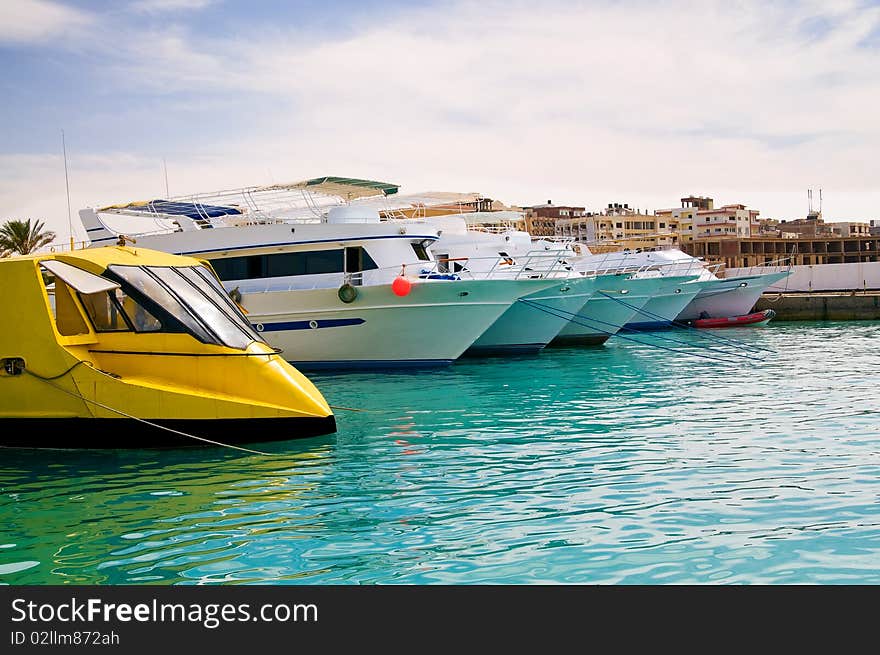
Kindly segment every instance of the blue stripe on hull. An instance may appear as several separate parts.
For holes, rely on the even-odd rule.
[[[365,323],[365,320],[361,318],[354,318],[350,319],[328,319],[270,323],[256,323],[252,325],[260,332],[265,332],[286,331],[312,329],[318,329],[336,327],[358,325]]]
[[[468,357],[500,356],[510,355],[535,354],[540,352],[546,344],[539,343],[533,344],[501,344],[482,346],[472,346],[465,352],[463,356]]]
[[[628,323],[623,327],[631,330],[644,331],[664,330],[673,327],[673,326],[671,321],[652,321],[648,322],[644,322]]]
[[[454,360],[450,359],[411,359],[409,360],[347,360],[325,361],[305,361],[301,362],[291,361],[290,363],[300,370],[365,370],[432,368],[450,366]]]

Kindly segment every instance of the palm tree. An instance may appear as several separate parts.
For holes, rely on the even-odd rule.
[[[0,252],[4,257],[14,253],[24,255],[29,254],[53,241],[57,235],[51,231],[43,231],[44,223],[38,220],[32,224],[30,218],[24,221],[16,220],[6,221],[0,228]]]

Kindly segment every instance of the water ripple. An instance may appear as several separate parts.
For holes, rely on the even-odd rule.
[[[724,333],[742,344],[739,354],[725,344],[725,360],[760,354],[764,362],[741,358],[734,364],[693,358],[622,341],[595,348],[549,350],[539,356],[463,361],[444,371],[312,376],[332,404],[370,409],[363,413],[339,413],[337,436],[262,445],[269,458],[213,449],[143,452],[3,451],[0,483],[0,581],[17,584],[154,583],[206,584],[299,583],[600,583],[605,584],[880,583],[880,433],[877,374],[880,352],[873,347],[880,323],[774,324]],[[695,333],[674,335],[694,349],[708,342]]]

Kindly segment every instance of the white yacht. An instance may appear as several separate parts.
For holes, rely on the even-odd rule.
[[[631,265],[655,268],[659,274],[665,277],[698,273],[699,277],[688,284],[694,287],[675,286],[672,294],[648,303],[634,327],[644,329],[666,326],[673,321],[687,321],[702,318],[728,318],[749,314],[766,288],[789,275],[787,271],[719,278],[699,260],[677,249],[659,249],[642,251],[623,251],[581,258],[575,267],[589,269],[592,261],[601,260],[602,266]],[[680,302],[689,295],[690,299],[685,303]],[[681,305],[677,312],[673,313],[677,304]],[[677,299],[675,289],[681,289]]]
[[[498,256],[514,270],[520,269],[564,279],[567,285],[549,289],[531,297],[522,298],[509,309],[476,341],[466,354],[493,354],[507,351],[536,352],[549,342],[556,345],[602,344],[626,325],[631,329],[644,329],[645,324],[668,323],[699,291],[699,285],[684,286],[698,279],[696,270],[663,271],[672,264],[649,264],[613,258],[581,256],[570,241],[533,240],[530,235],[511,226],[509,212],[473,212],[424,218],[427,223],[439,227],[440,237],[431,247],[440,263],[449,261],[450,270],[498,271]]]
[[[646,307],[653,299],[667,295],[684,284],[696,279],[695,275],[664,277],[640,277],[638,272],[627,273],[622,273],[601,275],[598,291],[589,300],[578,317],[570,321],[559,333],[550,345],[597,345],[603,343],[626,326],[648,315],[644,313]]]
[[[497,278],[486,275],[455,276],[438,272],[430,247],[439,235],[425,223],[400,224],[380,222],[378,213],[338,199],[343,191],[349,199],[390,192],[387,184],[341,178],[318,178],[300,183],[249,188],[170,200],[159,200],[80,210],[80,216],[94,246],[107,245],[121,239],[149,248],[208,260],[266,342],[284,351],[284,358],[302,368],[334,368],[441,365],[451,363],[476,341],[517,299],[558,285],[558,280],[515,274]]]
[[[538,251],[521,254],[511,241],[516,235],[469,229],[461,214],[424,219],[426,223],[439,229],[440,238],[430,246],[439,264],[452,273],[460,275],[473,274],[502,278],[511,276],[546,277],[558,281],[556,285],[521,298],[509,308],[475,341],[465,354],[475,356],[538,352],[554,339],[569,322],[571,316],[580,313],[587,302],[597,291],[597,278],[576,273],[564,265],[559,253]]]

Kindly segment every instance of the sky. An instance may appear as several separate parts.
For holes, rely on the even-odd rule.
[[[719,204],[744,203],[769,218],[794,219],[807,214],[807,188],[822,189],[825,220],[880,220],[880,2],[848,0],[755,2],[741,1],[462,2],[223,0],[1,0],[0,29],[0,220],[35,218],[66,239],[69,234],[62,139],[65,132],[74,238],[83,237],[77,209],[165,196],[165,168],[171,196],[334,175],[367,178],[401,184],[401,192],[440,191],[478,192],[510,204],[575,204],[595,211],[615,201],[645,210],[678,206],[682,195],[709,195]]]

